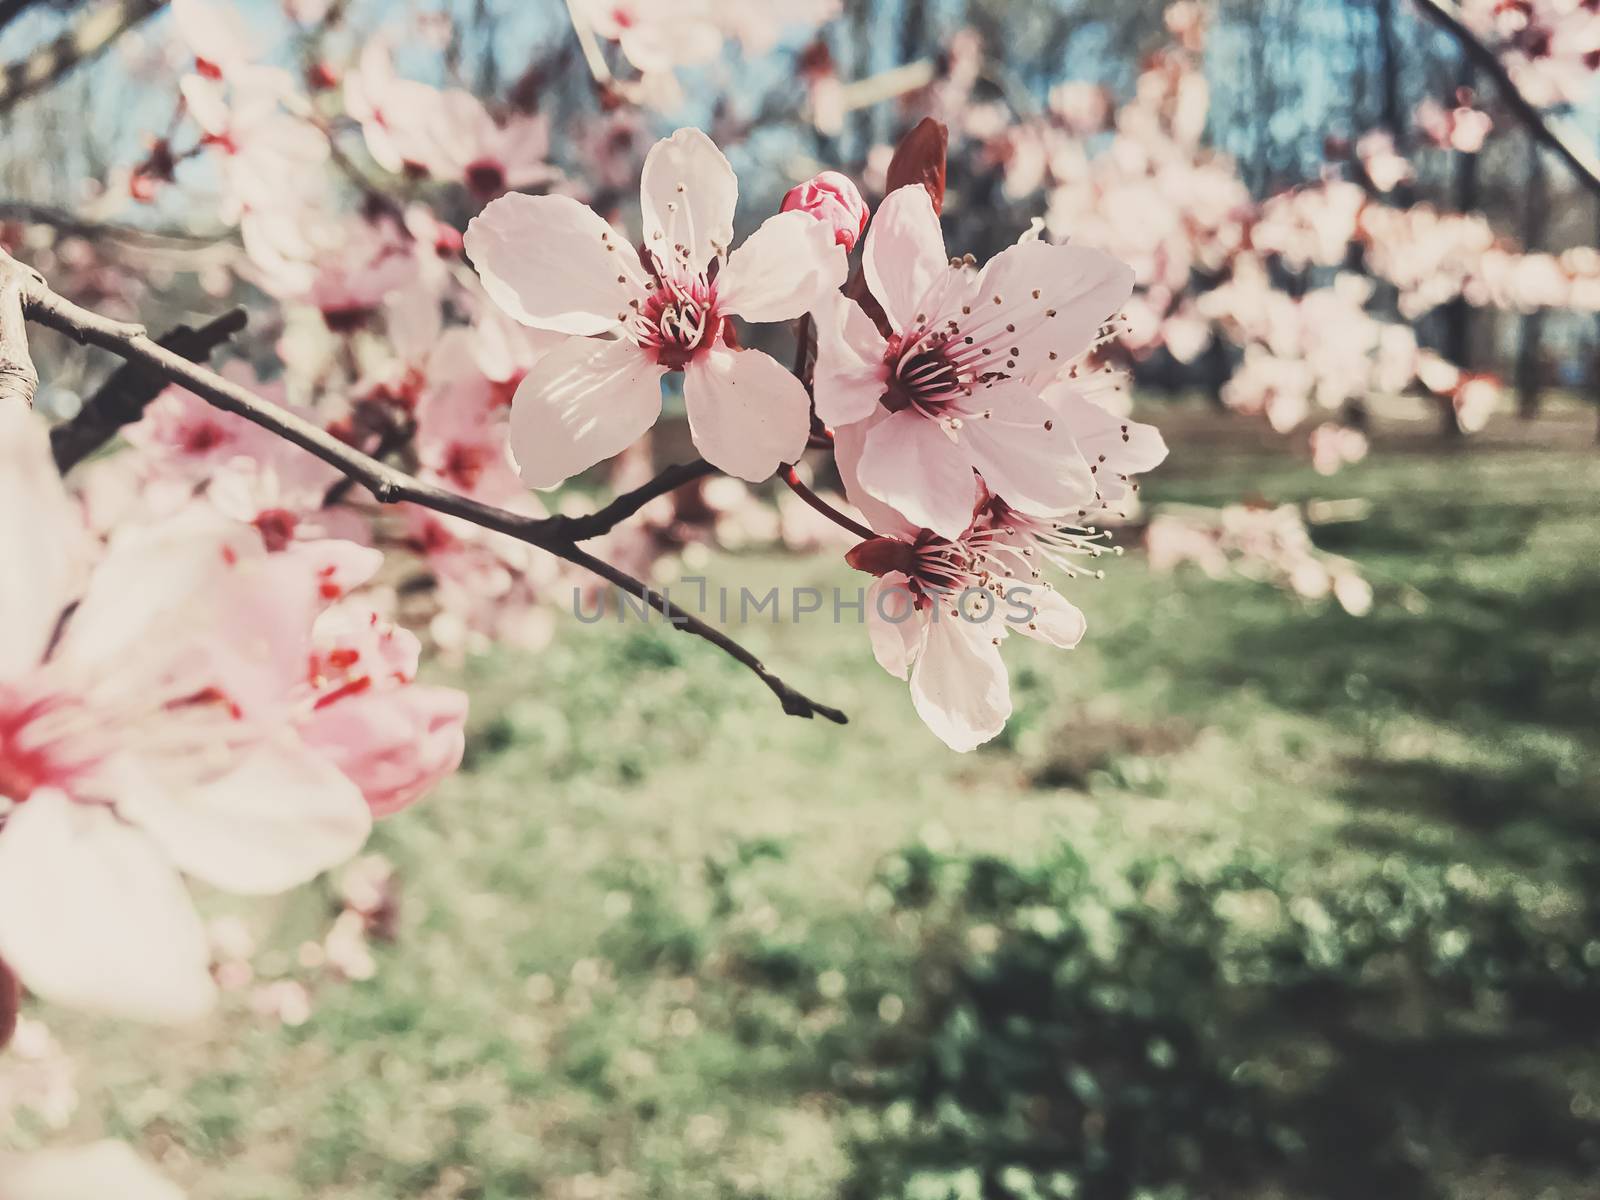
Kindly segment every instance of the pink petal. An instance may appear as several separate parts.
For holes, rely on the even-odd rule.
[[[684,396],[694,443],[708,462],[722,470],[752,483],[770,477],[780,464],[794,462],[804,453],[810,430],[810,402],[801,383],[772,357],[757,350],[730,351],[718,349],[697,357],[685,370]]]
[[[1130,299],[1135,275],[1127,265],[1101,252],[1071,245],[1059,246],[1037,241],[1010,246],[988,262],[973,290],[974,322],[979,314],[988,314],[978,334],[994,339],[997,357],[1003,351],[1016,363],[1012,373],[1027,376],[1056,363],[1063,365],[1092,346],[1102,325]]]
[[[1096,498],[1094,479],[1073,441],[1052,408],[1017,381],[1004,381],[976,392],[969,403],[976,408],[987,407],[993,415],[967,419],[960,435],[973,463],[992,492],[1017,509],[1036,515],[1053,516],[1089,507]]]
[[[913,540],[923,527],[908,520],[902,513],[870,494],[860,482],[859,465],[871,429],[892,417],[887,410],[880,409],[867,420],[842,427],[836,433],[834,444],[835,463],[845,488],[847,498],[861,513],[870,527],[879,534]]]
[[[718,279],[718,308],[753,322],[775,322],[792,320],[817,307],[829,293],[836,294],[844,282],[849,264],[844,250],[835,243],[830,229],[804,212],[787,212],[771,217],[730,256]]]
[[[890,194],[879,207],[868,231],[863,261],[866,280],[873,295],[880,301],[894,328],[902,331],[914,327],[917,315],[931,316],[918,308],[933,287],[950,269],[940,225],[927,190],[920,184],[905,186]]]
[[[454,689],[410,684],[383,691],[371,691],[336,701],[315,713],[301,728],[301,736],[360,788],[373,817],[383,819],[416,802],[460,765],[464,750],[464,729],[467,710],[467,694]]]
[[[923,649],[911,674],[911,692],[915,710],[932,732],[954,750],[966,753],[999,734],[1012,710],[1007,673],[993,635],[986,624],[969,623],[951,614],[949,605],[941,605],[938,619],[927,624]]]
[[[51,1001],[133,1019],[169,1023],[192,1021],[207,1013],[216,993],[209,972],[209,949],[203,928],[179,875],[145,833],[121,821],[109,808],[77,805],[55,792],[37,791],[11,813],[0,836],[0,954],[31,990]]]
[[[510,421],[510,445],[524,482],[535,488],[550,488],[629,447],[655,423],[661,408],[660,379],[664,371],[631,342],[574,338],[542,358],[523,380],[514,396]]]
[[[887,343],[857,303],[836,292],[824,298],[814,311],[818,340],[813,389],[818,418],[833,429],[866,419],[876,411],[885,390],[887,371],[885,360]]]
[[[912,523],[951,539],[959,537],[971,523],[976,495],[972,458],[964,446],[951,440],[942,426],[909,409],[894,414],[868,431],[856,470],[864,491],[906,516]]]
[[[369,809],[358,788],[330,762],[290,737],[259,747],[229,772],[196,787],[151,789],[123,799],[118,807],[128,819],[143,829],[182,871],[220,889],[239,894],[274,894],[290,889],[355,856],[364,844],[372,823]]]
[[[531,196],[514,192],[494,200],[469,223],[464,240],[465,249],[491,298],[509,315],[527,325],[559,333],[587,335],[606,333],[619,328],[632,300],[643,296],[642,274],[634,248],[606,222],[586,206],[567,196]]]
[[[1059,413],[1058,424],[1069,432],[1086,462],[1096,468],[1095,479],[1101,497],[1110,501],[1118,500],[1130,490],[1124,477],[1152,470],[1166,459],[1168,451],[1164,439],[1155,427],[1119,417],[1080,395],[1070,385],[1059,384],[1045,390],[1044,399]]]
[[[875,659],[888,673],[902,680],[907,678],[921,639],[922,621],[913,610],[906,575],[892,573],[874,581],[867,591],[865,599],[867,628]]]
[[[691,274],[703,273],[713,258],[726,256],[733,237],[733,221],[737,198],[737,181],[731,165],[709,137],[697,128],[682,128],[650,149],[642,169],[641,190],[645,246],[665,263],[685,262]],[[687,256],[677,252],[681,245]]]
[[[0,405],[0,558],[5,564],[0,597],[0,680],[15,677],[39,664],[63,610],[74,597],[83,576],[85,541],[82,525],[54,466],[44,422],[19,404]]]
[[[1069,649],[1075,647],[1086,633],[1087,623],[1083,613],[1068,601],[1055,589],[1045,582],[1010,579],[999,582],[1007,603],[1004,619],[1008,628],[1058,648]],[[1031,610],[1031,615],[1024,616],[1024,609]]]
[[[190,636],[211,629],[217,592],[231,573],[266,556],[257,532],[197,506],[153,526],[127,526],[114,535],[107,555],[96,567],[82,600],[68,623],[55,659],[102,672],[107,663],[118,662],[125,668],[134,657],[170,661],[189,648],[185,638],[173,636],[176,631]]]

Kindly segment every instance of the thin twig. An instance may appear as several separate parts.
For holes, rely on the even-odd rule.
[[[779,476],[792,492],[813,509],[844,529],[867,541],[875,540],[882,536],[836,509],[811,490],[799,477],[793,465],[780,466]]]
[[[55,294],[42,278],[0,251],[0,277],[21,288],[23,312],[31,319],[86,344],[106,349],[127,361],[150,367],[217,407],[236,414],[310,452],[353,479],[383,503],[408,502],[523,541],[593,573],[651,605],[677,628],[713,644],[753,672],[778,698],[786,714],[808,718],[819,716],[843,725],[845,714],[808,698],[768,670],[757,657],[717,629],[693,616],[641,581],[578,548],[573,530],[601,532],[600,513],[591,518],[528,518],[426,483],[354,449],[314,424],[259,397],[204,366],[196,364],[149,338],[142,327],[108,319]],[[614,505],[619,521],[659,493],[652,484]],[[703,467],[692,464],[676,470],[691,477]]]
[[[1556,153],[1570,169],[1582,187],[1600,197],[1600,159],[1590,147],[1556,124],[1525,97],[1497,53],[1482,41],[1466,23],[1458,6],[1450,0],[1414,0],[1424,15],[1451,35],[1466,54],[1493,78],[1502,97],[1514,114],[1532,135]]]
[[[151,249],[193,250],[206,248],[230,240],[233,236],[231,231],[202,234],[176,229],[153,229],[125,223],[94,220],[57,207],[23,201],[0,201],[0,219],[47,226],[62,233],[92,238],[106,237],[135,243]]]
[[[594,513],[581,516],[553,518],[565,539],[577,542],[586,541],[602,535],[628,519],[650,502],[687,484],[715,473],[716,469],[702,459],[690,463],[668,467],[643,485],[620,495]]]

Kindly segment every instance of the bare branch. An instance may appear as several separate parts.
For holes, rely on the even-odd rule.
[[[557,517],[553,519],[562,536],[572,541],[579,542],[599,537],[633,516],[648,503],[685,485],[714,473],[716,469],[702,459],[690,463],[668,467],[646,483],[613,499],[609,504],[592,514],[574,517]]]
[[[1600,197],[1600,159],[1591,148],[1534,106],[1522,93],[1497,53],[1482,41],[1466,23],[1457,5],[1451,0],[1415,0],[1424,15],[1451,35],[1469,57],[1491,76],[1508,107],[1533,136],[1557,154],[1569,168],[1583,188]]]
[[[125,32],[165,6],[168,0],[109,0],[90,9],[58,38],[21,59],[6,65],[0,78],[0,113],[6,112],[22,99],[51,87],[78,65],[97,56]]]
[[[0,201],[0,220],[12,220],[51,227],[62,233],[90,238],[108,237],[159,249],[191,249],[208,247],[231,239],[234,235],[230,230],[213,234],[197,234],[178,229],[150,229],[135,225],[86,218],[57,207],[22,201]]]
[[[236,414],[312,453],[354,480],[382,503],[409,502],[530,544],[593,573],[651,605],[675,627],[711,643],[754,673],[778,698],[787,714],[807,718],[818,716],[842,725],[848,720],[842,712],[809,699],[767,669],[759,659],[728,636],[670,602],[668,598],[632,576],[578,548],[577,536],[592,537],[614,524],[666,489],[661,483],[707,470],[701,463],[682,467],[624,498],[594,518],[530,518],[489,505],[424,482],[356,450],[315,425],[150,339],[142,327],[112,320],[56,295],[44,280],[0,251],[0,277],[17,280],[26,317],[86,344],[100,347],[178,383],[214,406]]]
[[[131,360],[115,371],[87,401],[73,418],[51,429],[52,452],[58,469],[64,474],[114,438],[122,428],[139,420],[147,406],[169,385],[166,374]],[[158,344],[192,361],[203,362],[218,347],[245,328],[248,316],[243,308],[234,308],[197,328],[181,324],[162,337]]]

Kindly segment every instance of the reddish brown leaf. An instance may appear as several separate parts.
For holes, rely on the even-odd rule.
[[[922,183],[929,192],[936,213],[941,212],[945,192],[948,131],[946,126],[932,118],[925,118],[900,141],[887,170],[886,193],[914,183]]]

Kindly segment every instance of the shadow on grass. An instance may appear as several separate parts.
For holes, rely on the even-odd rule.
[[[1577,1029],[1566,1037],[1445,1035],[1412,1039],[1335,1035],[1336,1064],[1290,1107],[1295,1124],[1312,1137],[1290,1178],[1297,1193],[1337,1200],[1365,1200],[1380,1196],[1432,1200],[1458,1194],[1450,1184],[1452,1174],[1479,1178],[1495,1167],[1504,1173],[1552,1173],[1572,1179],[1590,1178],[1600,1162],[1600,1119],[1573,1115],[1570,1089],[1550,1079],[1548,1055],[1576,1048]]]
[[[1600,572],[1591,568],[1517,589],[1491,590],[1451,577],[1426,586],[1426,610],[1413,615],[1391,601],[1361,620],[1320,612],[1235,623],[1232,635],[1216,646],[1207,665],[1214,682],[1255,688],[1281,708],[1312,715],[1347,719],[1406,712],[1441,721],[1483,725],[1484,721],[1539,725],[1554,729],[1593,731],[1600,725]]]

